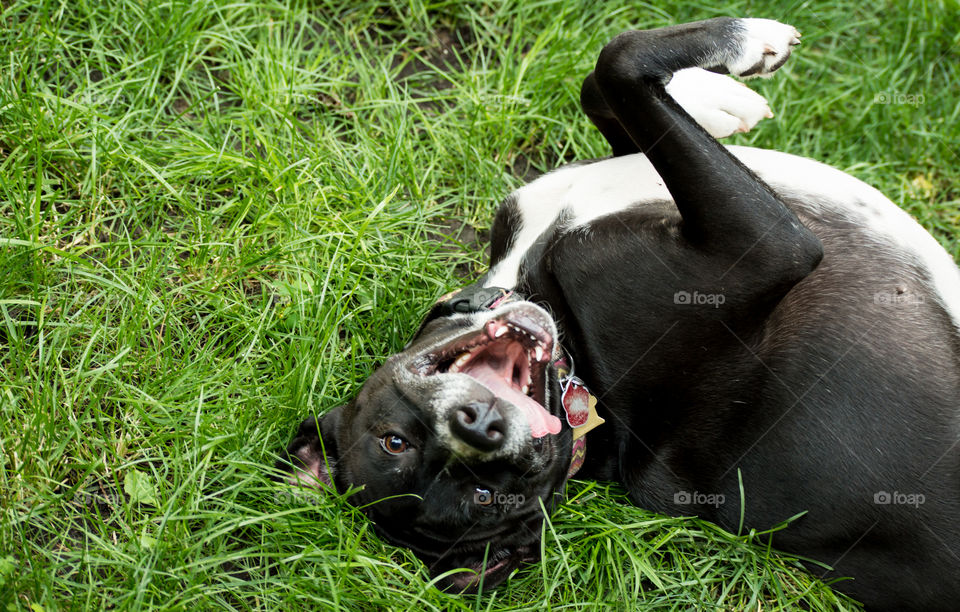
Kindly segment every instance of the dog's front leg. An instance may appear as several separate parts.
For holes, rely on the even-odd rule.
[[[683,218],[682,235],[688,243],[715,258],[738,263],[738,269],[750,271],[740,280],[752,284],[748,292],[770,299],[782,294],[814,269],[823,255],[819,241],[757,176],[752,173],[689,116],[664,88],[676,71],[696,67],[746,76],[764,76],[783,65],[799,35],[792,27],[769,20],[723,18],[649,31],[632,31],[619,35],[602,50],[595,70],[584,82],[582,97],[584,108],[611,144],[616,155],[639,150],[646,154],[667,186]]]

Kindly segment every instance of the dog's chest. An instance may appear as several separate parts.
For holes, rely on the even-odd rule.
[[[521,265],[531,252],[543,247],[537,243],[547,232],[586,230],[592,221],[652,201],[672,201],[670,193],[646,157],[642,155],[630,155],[593,162],[569,165],[549,173],[514,192],[504,205],[512,209],[510,214],[500,215],[502,227],[495,227],[493,232],[505,235],[503,253],[493,252],[494,261],[485,283],[489,287],[515,288],[518,282]]]

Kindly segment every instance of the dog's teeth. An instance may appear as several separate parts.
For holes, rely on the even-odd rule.
[[[534,351],[536,361],[539,362],[543,360],[544,353],[543,348],[539,345],[538,344],[535,348],[535,353]]]
[[[448,372],[453,373],[459,372],[463,365],[468,361],[471,353],[467,352],[460,355],[453,364],[449,368]]]
[[[529,385],[524,385],[521,389],[522,393],[527,394],[529,393]]]
[[[494,339],[502,337],[508,330],[507,327],[496,321],[491,321],[487,323],[486,330],[487,335],[490,339]]]

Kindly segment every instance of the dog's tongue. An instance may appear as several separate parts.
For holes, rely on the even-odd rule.
[[[560,419],[552,415],[540,404],[517,388],[511,381],[513,380],[514,364],[520,362],[525,368],[527,363],[524,347],[515,343],[501,350],[496,348],[488,350],[484,355],[473,360],[464,367],[462,371],[481,383],[497,396],[513,404],[523,413],[529,425],[534,438],[539,438],[549,434],[559,434],[562,425]]]

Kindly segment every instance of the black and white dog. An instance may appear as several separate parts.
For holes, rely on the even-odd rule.
[[[775,538],[775,547],[832,565],[827,577],[850,576],[837,587],[877,609],[956,609],[960,604],[960,274],[953,259],[912,219],[872,187],[820,163],[772,151],[723,146],[713,138],[749,128],[769,112],[762,98],[719,72],[741,76],[766,75],[783,65],[800,36],[791,26],[761,19],[714,19],[656,30],[626,32],[607,44],[582,88],[582,107],[613,147],[613,158],[564,166],[509,195],[498,212],[492,232],[492,265],[479,282],[437,304],[411,344],[376,371],[351,403],[304,422],[287,452],[298,479],[345,488],[363,485],[350,501],[366,508],[384,538],[412,549],[437,574],[461,566],[475,570],[447,577],[441,586],[467,591],[496,586],[520,564],[537,556],[542,510],[554,506],[571,471],[582,466],[577,477],[619,481],[640,507],[675,515],[697,515],[736,531],[743,512],[745,526],[762,530],[805,512]]]

